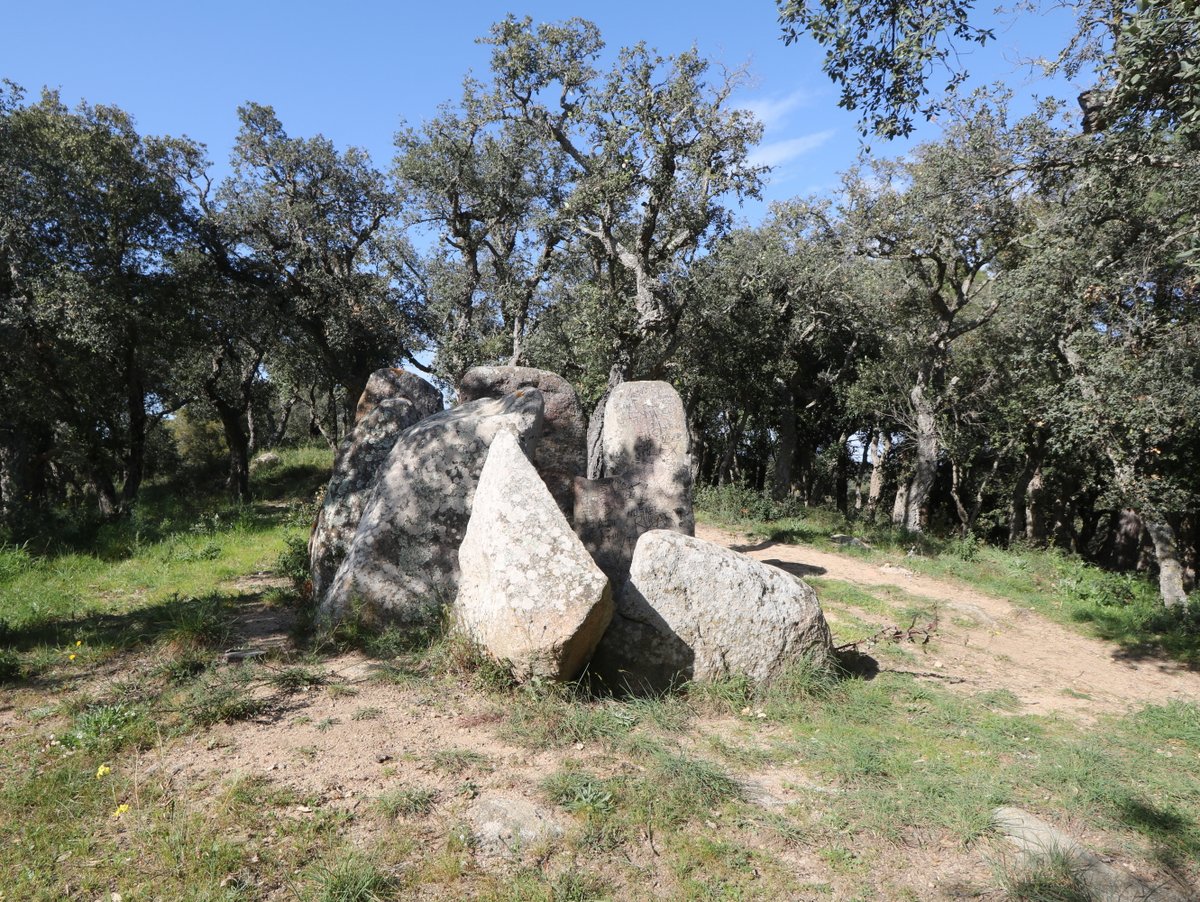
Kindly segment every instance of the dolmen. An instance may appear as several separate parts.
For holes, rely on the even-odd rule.
[[[830,634],[813,589],[790,574],[693,536],[692,469],[686,418],[678,393],[666,382],[627,382],[611,390],[603,409],[601,478],[585,479],[586,430],[578,396],[561,376],[535,368],[494,366],[470,369],[459,387],[460,405],[442,410],[440,391],[414,374],[382,370],[367,382],[355,427],[341,447],[309,549],[313,592],[321,621],[328,626],[350,617],[424,630],[446,623],[486,655],[507,665],[517,679],[571,680],[585,673],[618,691],[659,692],[684,683],[740,676],[765,683],[802,658],[825,662],[833,656]]]

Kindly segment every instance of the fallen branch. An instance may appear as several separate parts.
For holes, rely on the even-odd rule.
[[[870,649],[882,643],[898,644],[904,642],[925,646],[936,635],[938,623],[936,617],[918,628],[915,616],[907,629],[894,625],[883,627],[871,636],[835,647],[835,652],[861,651]]]

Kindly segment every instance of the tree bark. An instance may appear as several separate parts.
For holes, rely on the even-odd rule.
[[[921,532],[925,526],[928,504],[936,478],[939,447],[935,413],[925,393],[926,378],[922,376],[909,394],[916,420],[914,469],[901,503],[901,493],[897,493],[897,506],[893,511],[893,523],[912,532]]]
[[[127,510],[136,500],[144,475],[147,420],[145,405],[145,391],[141,372],[136,360],[135,352],[132,347],[126,353],[127,413],[129,420],[128,430],[129,440],[127,452],[125,478],[121,495],[121,510]]]
[[[1185,587],[1183,567],[1180,560],[1175,532],[1171,525],[1164,519],[1153,518],[1144,520],[1146,529],[1153,542],[1159,570],[1159,587],[1163,603],[1167,608],[1187,607],[1188,599]]]
[[[1047,531],[1046,516],[1044,501],[1045,486],[1040,466],[1034,473],[1028,484],[1026,514],[1026,538],[1032,545],[1041,546],[1046,544]]]
[[[236,407],[224,402],[214,401],[223,429],[230,457],[229,487],[236,501],[245,502],[250,500],[249,475],[249,444],[246,432],[242,426],[242,414]]]
[[[790,388],[784,388],[781,393],[782,397],[781,418],[774,464],[772,493],[775,500],[782,500],[791,495],[793,487],[793,476],[792,467],[796,450],[797,434],[794,396]]]
[[[885,470],[892,447],[890,434],[885,430],[880,429],[872,435],[871,445],[867,451],[872,468],[866,510],[866,516],[873,520],[876,514],[884,486]]]
[[[1025,461],[1014,485],[1010,500],[1009,533],[1009,544],[1011,545],[1026,538],[1027,521],[1028,488],[1039,466],[1039,458],[1026,452]]]
[[[839,435],[835,471],[834,499],[836,508],[844,515],[848,515],[848,496],[849,466],[850,458],[847,446],[849,436],[844,432]]]

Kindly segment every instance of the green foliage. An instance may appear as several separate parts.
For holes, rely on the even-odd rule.
[[[864,108],[860,129],[886,139],[911,134],[915,114],[930,118],[942,109],[942,98],[929,98],[927,83],[934,68],[944,68],[949,76],[945,91],[951,91],[966,78],[964,73],[953,68],[958,58],[954,41],[983,44],[995,38],[992,31],[971,25],[972,3],[967,0],[944,0],[918,7],[874,0],[848,4],[794,0],[778,0],[784,39],[790,45],[805,33],[827,49],[823,69],[842,90],[839,105],[849,110]]]

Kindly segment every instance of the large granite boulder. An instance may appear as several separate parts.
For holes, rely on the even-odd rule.
[[[384,398],[358,421],[339,449],[334,462],[331,478],[308,545],[313,598],[320,604],[335,574],[346,555],[385,461],[401,432],[418,422],[423,416],[408,398]]]
[[[679,395],[671,385],[660,381],[625,382],[613,389],[605,405],[601,435],[603,475],[599,480],[577,479],[574,484],[574,525],[585,545],[612,580],[618,594],[625,578],[639,537],[649,530],[666,529],[686,535],[694,534],[690,445],[685,412]]]
[[[832,655],[831,636],[815,593],[805,582],[785,572],[718,545],[670,531],[658,530],[645,533],[638,541],[628,580],[617,600],[617,611],[593,658],[591,670],[614,687],[658,691],[686,681],[708,681],[741,674],[757,682],[767,681],[803,655],[822,662]]]
[[[466,402],[488,397],[499,397],[522,388],[536,388],[542,393],[545,405],[543,432],[533,459],[533,463],[562,511],[569,517],[573,506],[573,480],[586,471],[585,450],[586,432],[583,412],[576,392],[566,380],[551,372],[529,367],[497,366],[474,367],[464,375],[458,391],[460,400]]]
[[[590,658],[612,616],[613,604],[609,580],[592,560],[513,434],[501,432],[491,444],[473,499],[470,519],[459,553],[461,576],[454,610],[456,627],[492,657],[509,663],[518,679],[533,677],[564,680],[577,676]]]
[[[356,423],[361,421],[382,401],[389,398],[404,397],[411,402],[421,418],[440,412],[444,409],[444,401],[440,390],[417,375],[399,368],[383,368],[372,373],[357,403],[356,412]]]
[[[542,421],[542,396],[536,389],[525,389],[500,398],[476,401],[427,417],[403,432],[393,446],[352,541],[351,547],[319,609],[325,621],[337,621],[352,611],[370,619],[384,619],[412,626],[432,626],[457,593],[459,572],[458,553],[468,522],[477,481],[492,441],[502,432],[514,432],[527,448],[535,448]]]

